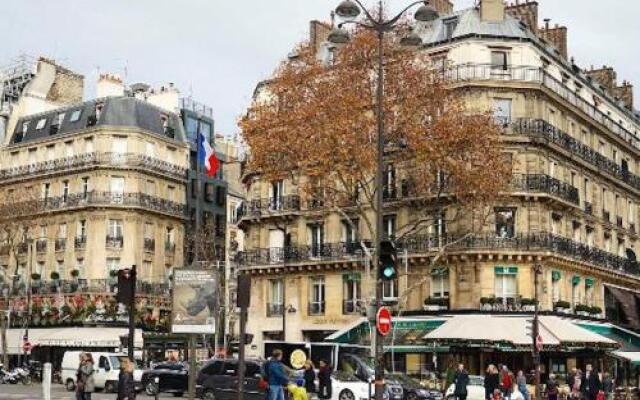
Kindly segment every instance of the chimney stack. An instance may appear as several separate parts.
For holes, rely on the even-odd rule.
[[[315,20],[310,21],[310,42],[313,47],[315,53],[317,54],[320,49],[322,43],[326,42],[329,34],[330,34],[332,27],[326,23]]]
[[[507,5],[505,9],[506,13],[523,22],[533,33],[537,34],[538,30],[538,2],[534,1],[526,0],[522,3],[520,0],[516,0],[515,2]]]
[[[505,6],[503,0],[481,0],[480,7],[480,12],[481,20],[484,22],[496,23],[503,22],[505,17]]]
[[[115,74],[106,73],[104,74],[100,74],[97,84],[96,93],[97,98],[110,97],[120,97],[124,95],[124,84],[120,76]]]
[[[545,26],[538,31],[539,36],[547,41],[555,47],[559,52],[564,59],[568,59],[568,46],[567,42],[568,32],[567,28],[564,26],[560,26],[556,23],[554,27],[550,27],[550,19],[545,19]]]

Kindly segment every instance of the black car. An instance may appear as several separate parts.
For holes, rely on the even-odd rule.
[[[443,396],[442,393],[436,390],[430,390],[425,388],[417,381],[405,375],[399,374],[394,374],[386,377],[387,383],[392,383],[395,385],[401,386],[403,390],[403,400],[442,400]]]
[[[142,386],[147,395],[153,396],[157,393],[173,393],[174,396],[179,397],[188,390],[188,370],[186,366],[181,363],[163,363],[155,366],[151,369],[144,372],[141,379]]]
[[[238,395],[237,385],[238,361],[234,359],[229,359],[225,360],[212,360],[205,364],[200,370],[196,379],[196,384],[197,396],[205,400],[232,400],[237,399]],[[245,400],[263,400],[265,397],[265,389],[260,387],[262,361],[256,360],[246,360],[246,366],[243,392]]]

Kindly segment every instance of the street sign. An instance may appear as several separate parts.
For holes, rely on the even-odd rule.
[[[379,333],[383,336],[387,336],[391,330],[392,324],[392,320],[391,315],[389,311],[386,307],[382,307],[377,311],[376,322],[376,327]]]
[[[543,339],[541,335],[538,335],[536,339],[536,347],[538,352],[541,352],[543,348]]]
[[[29,341],[25,341],[22,346],[23,352],[28,354],[30,353],[32,349],[32,345]]]

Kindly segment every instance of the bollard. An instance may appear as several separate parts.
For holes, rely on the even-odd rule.
[[[45,363],[43,366],[42,384],[43,398],[45,400],[51,400],[51,389],[52,367],[52,363]]]
[[[159,386],[159,378],[157,375],[154,379],[156,386],[155,397],[154,395],[155,400],[158,400],[159,398],[160,389]]]

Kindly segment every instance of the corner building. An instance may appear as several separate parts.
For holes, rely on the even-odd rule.
[[[567,27],[538,25],[538,2],[518,2],[508,5],[499,0],[482,0],[478,7],[453,12],[450,2],[437,2],[441,17],[436,21],[415,26],[425,43],[419,51],[428,52],[456,91],[460,89],[471,106],[494,110],[496,121],[503,126],[502,145],[513,170],[507,196],[490,207],[492,218],[469,238],[450,247],[437,267],[429,267],[435,242],[453,241],[468,233],[473,220],[447,224],[446,215],[436,227],[399,242],[401,250],[407,257],[399,280],[384,286],[384,300],[393,307],[411,284],[424,280],[424,284],[410,292],[404,315],[428,319],[446,318],[465,313],[529,317],[534,294],[534,264],[542,266],[539,288],[541,311],[588,326],[624,327],[629,333],[640,330],[637,305],[640,294],[640,270],[636,261],[640,196],[640,115],[633,107],[633,86],[627,82],[619,83],[613,68],[582,69],[567,54]],[[253,275],[252,312],[247,331],[254,334],[255,351],[260,352],[268,341],[315,342],[339,337],[364,320],[362,303],[371,296],[373,285],[361,252],[355,250],[360,240],[372,240],[361,222],[359,231],[352,231],[339,215],[322,208],[322,203],[308,198],[290,181],[267,182],[249,172],[244,176],[249,187],[242,222],[247,237],[241,259],[242,271]],[[396,170],[386,180],[385,231],[392,237],[396,227],[411,222],[419,203],[411,189],[411,177]],[[561,345],[542,356],[547,370],[560,373],[592,361],[604,369],[612,366],[602,361],[603,355],[586,344],[572,353]],[[446,342],[444,348],[476,373],[483,369],[482,349],[498,349],[497,343],[468,339]],[[438,365],[446,367],[449,356],[426,346],[422,332],[413,333],[409,344],[424,346],[413,354],[395,356],[400,370],[419,371],[437,353]],[[337,50],[325,41],[328,26],[314,21],[311,36],[321,58]],[[508,363],[512,368],[528,368],[527,349],[517,355],[495,355],[491,361]],[[466,351],[476,346],[481,354]],[[368,345],[366,337],[359,344]]]

